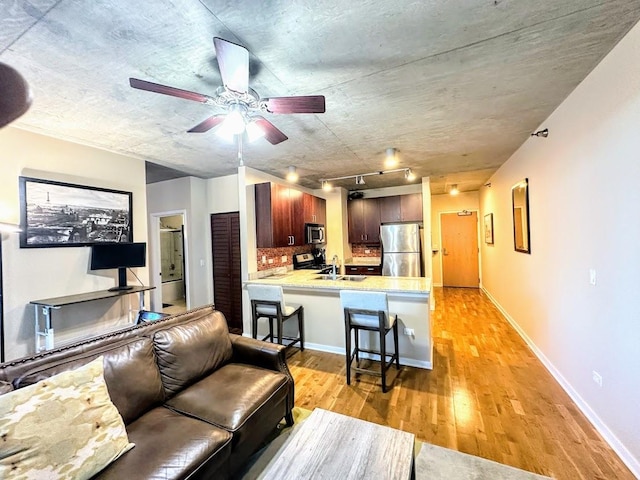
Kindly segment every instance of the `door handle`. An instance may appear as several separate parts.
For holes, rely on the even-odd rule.
[[[442,249],[442,253],[445,257],[446,256],[448,255],[447,250],[448,249],[444,248]]]

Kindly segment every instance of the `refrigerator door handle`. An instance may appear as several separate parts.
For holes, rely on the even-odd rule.
[[[448,254],[447,249],[445,248],[442,249],[442,254],[445,256],[449,255]]]

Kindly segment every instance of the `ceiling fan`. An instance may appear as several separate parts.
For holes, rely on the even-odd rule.
[[[246,48],[218,37],[213,37],[214,46],[223,84],[218,88],[213,96],[198,93],[134,78],[129,78],[130,86],[134,88],[190,100],[223,108],[226,113],[213,115],[189,130],[188,133],[204,133],[217,126],[217,132],[224,136],[237,136],[239,148],[239,157],[242,161],[241,152],[242,136],[246,132],[249,142],[262,136],[273,145],[280,143],[289,138],[260,113],[284,114],[303,113],[325,113],[325,97],[321,95],[261,98],[249,85],[249,53]]]

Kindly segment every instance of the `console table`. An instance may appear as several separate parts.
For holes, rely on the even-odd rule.
[[[66,306],[104,299],[115,298],[127,295],[138,293],[140,298],[140,310],[144,310],[144,292],[154,289],[156,287],[150,286],[133,286],[132,288],[125,290],[112,291],[108,290],[96,291],[73,295],[36,300],[30,302],[35,308],[35,343],[36,353],[45,350],[50,350],[54,348],[54,330],[52,326],[52,310],[56,310]],[[41,314],[43,318],[43,328],[41,328]]]

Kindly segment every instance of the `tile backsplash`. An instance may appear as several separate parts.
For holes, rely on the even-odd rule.
[[[381,247],[375,247],[353,244],[352,243],[351,248],[353,257],[381,257]]]
[[[310,253],[313,249],[313,245],[305,245],[301,246],[274,248],[257,248],[257,270],[260,271],[267,270],[280,267],[293,265],[293,255],[303,253]],[[286,255],[286,260],[282,262],[282,260]]]

